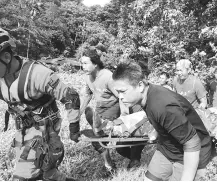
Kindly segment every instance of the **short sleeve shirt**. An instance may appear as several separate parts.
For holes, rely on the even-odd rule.
[[[194,108],[197,108],[199,106],[200,102],[199,100],[202,98],[206,97],[206,92],[205,88],[199,78],[195,76],[191,75],[189,75],[187,79],[182,83],[180,83],[179,79],[177,77],[174,79],[173,86],[176,92],[183,96],[192,104]]]
[[[209,135],[203,123],[197,113],[189,102],[185,98],[178,94],[174,92],[159,86],[150,84],[150,86],[147,95],[147,99],[146,106],[143,108],[145,111],[149,120],[159,135],[159,140],[157,148],[160,152],[172,162],[176,162],[183,163],[183,156],[184,154],[183,145],[193,137],[197,133],[201,141],[201,148],[200,157],[199,168],[205,167],[208,162],[210,158],[211,152],[211,140]]]
[[[119,104],[118,99],[111,91],[109,88],[109,84],[113,83],[112,82],[112,72],[107,69],[101,69],[94,81],[91,76],[88,75],[85,79],[86,83],[86,89],[85,93],[88,94],[94,94],[96,101],[96,110],[100,115],[100,113],[104,113],[104,114],[110,110],[115,117],[118,117],[120,114]]]
[[[210,100],[213,107],[217,107],[217,91],[216,93],[217,81],[215,80],[211,82],[210,87]]]

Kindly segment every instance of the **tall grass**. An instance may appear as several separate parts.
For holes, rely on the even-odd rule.
[[[145,172],[147,170],[147,166],[155,150],[155,146],[153,145],[146,146],[143,150],[142,155],[142,165],[138,168],[134,170],[127,170],[126,168],[129,162],[129,160],[122,157],[116,151],[112,149],[110,152],[113,160],[115,162],[118,169],[116,173],[112,175],[108,176],[103,166],[104,164],[102,159],[99,154],[95,151],[90,143],[84,142],[75,143],[69,139],[68,123],[64,106],[58,103],[61,113],[63,120],[60,135],[64,144],[65,148],[65,155],[64,159],[59,168],[59,170],[65,173],[69,176],[74,178],[78,180],[87,181],[102,181],[106,180],[117,181],[143,181]],[[0,180],[6,181],[11,180],[14,164],[15,158],[13,149],[11,147],[11,143],[15,133],[14,121],[10,117],[9,129],[5,132],[0,132]],[[77,72],[79,73],[71,74],[63,73],[59,74],[62,81],[69,85],[74,87],[79,92],[84,85],[84,81],[82,77],[82,72]],[[207,171],[206,175],[202,180],[217,180],[217,159],[215,156],[207,167]],[[2,131],[4,127],[4,113],[7,107],[6,103],[0,102],[0,126]],[[90,128],[90,127],[82,114],[81,121],[81,130]],[[94,107],[94,100],[89,104]]]

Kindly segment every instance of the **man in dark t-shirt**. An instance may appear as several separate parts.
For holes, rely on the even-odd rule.
[[[158,133],[158,140],[157,149],[148,167],[146,174],[146,179],[153,180],[191,180],[198,179],[209,161],[211,154],[211,139],[203,123],[197,113],[192,106],[183,96],[164,88],[156,85],[148,84],[144,79],[144,75],[143,71],[139,65],[131,62],[127,63],[122,63],[118,65],[113,75],[114,83],[114,88],[119,92],[119,97],[126,106],[131,107],[136,104],[140,104],[146,113],[149,120]]]

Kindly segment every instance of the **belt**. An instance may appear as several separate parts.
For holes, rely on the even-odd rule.
[[[34,127],[37,129],[40,129],[37,127],[42,126],[46,125],[49,121],[52,121],[60,117],[57,115],[59,115],[59,111],[56,112],[50,115],[45,117],[42,119],[36,121],[35,120],[33,125],[28,125],[30,126],[25,128],[29,128]],[[18,129],[22,129],[22,127],[18,126],[19,124],[19,122],[17,122],[17,127]],[[25,122],[23,121],[25,120],[21,121],[21,122]],[[28,124],[23,124],[26,125]]]
[[[35,125],[38,126],[42,126],[46,125],[47,122],[54,120],[60,117],[58,116],[59,112],[59,111],[56,112],[42,119],[36,121]]]
[[[14,139],[12,145],[12,147],[17,147],[21,148],[21,147],[25,146],[25,147],[20,157],[21,159],[26,160],[27,160],[29,153],[31,149],[36,150],[36,149],[40,144],[41,143],[42,145],[43,140],[41,136],[36,136],[32,139],[21,142],[18,141]],[[58,118],[59,118],[58,115],[59,111],[57,112],[52,114],[42,119],[37,121],[34,125],[36,129],[40,126],[43,126],[47,124],[47,122],[52,121]]]

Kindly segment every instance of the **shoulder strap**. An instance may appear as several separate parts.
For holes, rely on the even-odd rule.
[[[144,117],[142,120],[135,125],[133,126],[129,129],[129,133],[131,134],[137,129],[141,126],[146,122],[148,121],[148,118]]]
[[[29,103],[31,101],[26,100],[24,96],[24,93],[25,83],[29,82],[28,81],[28,79],[30,75],[30,73],[32,69],[33,65],[36,62],[34,61],[29,61],[25,62],[22,68],[19,76],[18,85],[18,95],[20,99],[20,101],[25,103]]]

